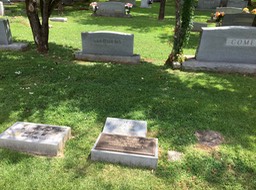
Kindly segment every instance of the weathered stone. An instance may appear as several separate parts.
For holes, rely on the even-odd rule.
[[[218,72],[231,73],[250,74],[256,74],[256,64],[235,63],[220,62],[216,62],[210,61],[212,62],[203,61],[199,61],[195,59],[191,59],[182,63],[182,70],[187,71],[203,71]]]
[[[214,62],[245,63],[249,63],[256,64],[256,58],[255,54],[256,50],[256,27],[230,26],[226,26],[224,27],[208,27],[203,29],[199,46],[197,50],[196,59],[199,61]]]
[[[146,167],[155,169],[157,167],[158,155],[158,140],[153,138],[133,137],[131,136],[113,135],[101,133],[98,138],[91,152],[91,159],[98,161],[104,161],[114,163],[119,163],[131,166],[135,166]]]
[[[242,13],[242,8],[230,7],[217,7],[216,10],[216,12],[223,12],[226,14],[224,15],[229,14],[235,14]]]
[[[97,16],[115,17],[125,17],[130,15],[126,15],[125,8],[125,3],[119,2],[101,2],[99,3],[98,4],[98,10],[92,15]]]
[[[200,144],[207,146],[214,147],[220,145],[224,140],[223,136],[218,132],[209,130],[205,130],[207,131],[197,131],[196,130],[195,135],[198,140]]]
[[[82,38],[82,52],[85,54],[89,54],[108,55],[127,56],[131,56],[133,55],[134,35],[132,34],[121,33],[115,32],[101,31],[97,31],[99,32],[84,32],[81,34]]]
[[[23,51],[27,50],[28,46],[28,43],[10,43],[12,44],[4,45],[0,45],[0,50],[4,50],[17,51]]]
[[[51,156],[56,156],[61,153],[62,153],[64,148],[65,142],[69,139],[71,135],[71,131],[70,127],[58,126],[49,125],[32,123],[24,122],[17,122],[0,135],[0,147],[25,152],[36,154]]]
[[[207,27],[207,24],[206,23],[194,22],[193,23],[193,29],[192,27],[191,31],[196,32],[201,32],[202,31],[202,27]]]
[[[147,131],[147,122],[145,121],[133,120],[114,118],[108,117],[106,120],[103,131],[103,133],[116,134],[120,135],[133,136],[146,137]]]
[[[168,151],[168,161],[171,161],[172,162],[181,160],[183,156],[183,153],[175,151]]]
[[[141,0],[141,6],[139,7],[144,8],[151,8],[151,4],[149,4],[149,0]]]
[[[53,17],[49,19],[50,21],[57,22],[67,22],[67,18],[61,17]]]
[[[4,7],[3,2],[0,1],[0,16],[4,16]]]
[[[247,7],[248,1],[240,0],[228,0],[227,5],[227,7],[232,7],[243,8]]]
[[[239,14],[225,14],[225,16],[223,18],[222,22],[222,26],[256,26],[256,15],[254,14],[241,13]]]
[[[82,52],[75,52],[75,58],[79,60],[92,61],[97,61],[110,62],[119,63],[136,64],[140,63],[140,55],[133,55],[134,34],[128,34],[115,32],[101,31],[97,32],[85,32],[81,34],[82,38]]]
[[[215,9],[215,8],[220,6],[220,0],[199,0],[198,3],[198,4],[197,8],[200,9]]]
[[[12,43],[12,37],[9,23],[8,19],[1,18],[0,21],[0,45],[8,45]]]

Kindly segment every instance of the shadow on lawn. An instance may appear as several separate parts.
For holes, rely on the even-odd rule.
[[[241,87],[231,75],[211,74],[199,74],[187,73],[186,77],[180,72],[170,72],[163,66],[158,66],[148,62],[137,65],[126,65],[102,63],[84,63],[73,61],[73,48],[65,47],[50,43],[52,50],[48,55],[39,55],[32,49],[26,52],[1,52],[0,65],[0,123],[4,125],[11,122],[24,121],[47,123],[51,117],[55,119],[58,124],[72,126],[73,133],[80,138],[90,139],[91,144],[81,147],[81,152],[89,152],[97,135],[95,131],[91,133],[89,128],[83,130],[80,125],[85,125],[85,121],[73,119],[77,114],[83,112],[86,118],[88,113],[94,113],[96,118],[91,120],[102,125],[107,117],[114,117],[145,120],[149,121],[148,131],[159,139],[160,146],[164,154],[170,147],[182,151],[185,147],[195,143],[194,131],[201,129],[217,130],[230,139],[227,145],[232,146],[241,146],[245,149],[252,149],[250,136],[255,134],[251,126],[255,120],[248,112],[255,107],[254,95],[250,96],[251,88],[254,84],[254,80],[249,78],[241,78],[247,86]],[[201,162],[193,163],[186,163],[192,168],[201,168],[194,174],[203,175],[208,182],[212,183],[211,168],[206,168],[207,159]],[[164,173],[171,174],[168,168],[161,164],[157,167],[160,173],[156,176],[167,180]],[[228,168],[220,166],[219,173],[226,173]],[[72,143],[76,147],[80,146],[75,138]],[[70,168],[76,167],[76,162],[70,163]],[[243,130],[234,129],[238,126],[244,127]],[[249,96],[244,97],[245,91]],[[82,168],[87,168],[86,164]],[[232,136],[236,137],[233,141]],[[231,110],[226,108],[230,106]]]

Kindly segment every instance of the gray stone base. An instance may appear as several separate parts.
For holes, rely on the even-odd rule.
[[[255,64],[243,63],[237,63],[219,62],[211,62],[199,61],[195,59],[191,59],[187,61],[186,60],[183,64],[182,62],[182,70],[189,71],[206,71],[219,72],[232,73],[251,74],[256,74],[256,62]]]
[[[126,153],[110,151],[100,150],[96,150],[95,148],[100,138],[101,134],[100,134],[94,146],[91,151],[91,159],[95,161],[104,161],[112,163],[118,163],[130,166],[138,167],[142,167],[155,169],[157,168],[158,156],[158,141],[156,138],[156,145],[155,156],[150,156],[135,154]]]
[[[100,14],[94,13],[90,16],[101,17],[113,17],[128,18],[132,18],[132,15],[128,14],[113,14],[115,13],[111,14]]]
[[[23,122],[17,122],[1,134],[0,135],[0,147],[18,151],[30,153],[34,154],[52,156],[56,156],[63,153],[65,143],[71,136],[71,127],[49,125]]]
[[[53,17],[48,19],[51,21],[56,22],[67,22],[67,18],[63,17]]]
[[[19,51],[23,51],[27,49],[28,45],[28,43],[11,43],[13,44],[5,45],[0,45],[0,50],[4,50]]]
[[[75,52],[75,59],[79,60],[88,61],[97,62],[95,61],[104,62],[111,62],[115,63],[130,64],[139,64],[140,62],[140,55],[126,56],[118,56],[104,55],[88,54],[84,54],[81,52]]]

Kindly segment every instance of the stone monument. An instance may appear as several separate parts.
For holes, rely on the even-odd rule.
[[[106,31],[98,31],[96,32],[84,32],[81,34],[82,40],[82,51],[75,53],[75,58],[79,60],[94,61],[112,62],[121,63],[125,63],[136,64],[140,63],[140,55],[133,55],[134,38],[134,34],[130,34],[114,32]]]
[[[12,50],[16,51],[21,50],[25,50],[27,48],[28,44],[26,43],[13,43],[12,38],[12,36],[8,19],[2,18],[0,18],[0,50]]]
[[[3,2],[0,1],[0,16],[4,16],[4,7]]]
[[[99,2],[98,4],[97,2],[98,8],[97,10],[94,14],[93,12],[93,16],[97,16],[114,17],[130,17],[130,15],[127,15],[125,11],[125,3],[119,2]]]
[[[220,6],[220,1],[222,0],[199,0],[198,3],[198,4],[197,8],[200,9],[217,9],[215,8]]]

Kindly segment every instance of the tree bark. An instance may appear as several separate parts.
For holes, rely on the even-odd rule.
[[[159,13],[158,20],[164,20],[165,14],[165,8],[166,0],[161,0],[160,5]]]
[[[25,0],[26,6],[26,11],[30,24],[32,31],[33,36],[37,49],[38,52],[43,53],[47,53],[49,49],[48,43],[49,35],[49,18],[54,8],[58,3],[61,0]],[[41,17],[41,21],[40,23],[39,12]]]
[[[180,29],[181,25],[180,10],[180,0],[175,0],[175,22],[174,37],[174,41],[172,50],[165,63],[165,65],[173,66],[173,62],[177,53],[176,51],[179,41]]]

